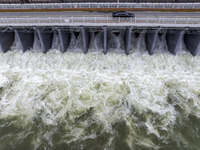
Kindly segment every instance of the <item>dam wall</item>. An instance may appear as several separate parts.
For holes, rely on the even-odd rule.
[[[150,55],[153,55],[156,46],[159,38],[163,35],[165,35],[165,39],[168,51],[174,55],[176,55],[179,48],[182,43],[184,44],[186,48],[193,56],[197,55],[200,49],[200,34],[199,29],[195,28],[181,29],[170,28],[166,29],[154,28],[138,28],[130,26],[118,28],[104,26],[104,27],[93,28],[81,26],[82,27],[64,27],[46,28],[42,27],[38,28],[12,28],[8,29],[2,28],[0,30],[0,47],[1,51],[5,53],[10,50],[12,45],[13,45],[14,41],[18,41],[21,51],[25,52],[33,47],[34,42],[37,38],[41,47],[43,53],[47,53],[52,47],[52,43],[55,36],[57,37],[60,45],[60,51],[64,53],[68,51],[70,43],[74,41],[79,40],[79,47],[85,55],[87,53],[90,46],[94,42],[94,38],[98,38],[98,45],[100,49],[103,49],[103,53],[105,54],[109,52],[113,49],[120,43],[120,47],[126,55],[129,55],[130,50],[131,46],[135,39],[134,37],[138,37],[144,34],[145,40],[146,49]]]

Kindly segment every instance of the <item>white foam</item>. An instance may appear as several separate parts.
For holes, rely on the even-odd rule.
[[[156,117],[160,119],[159,127],[164,130],[168,130],[169,125],[175,124],[178,113],[174,106],[178,104],[183,107],[186,114],[193,114],[200,118],[200,105],[198,96],[200,88],[200,56],[194,57],[186,53],[175,56],[168,53],[158,54],[150,56],[146,53],[140,55],[133,53],[127,57],[125,54],[113,53],[109,53],[106,55],[99,53],[89,53],[85,55],[81,53],[67,52],[63,54],[60,52],[52,50],[46,54],[30,51],[23,53],[18,50],[13,50],[4,54],[0,52],[0,85],[2,89],[0,104],[0,119],[7,119],[16,116],[20,120],[16,125],[22,126],[29,129],[34,123],[35,118],[41,118],[41,124],[48,126],[54,126],[55,128],[62,122],[65,126],[66,135],[60,140],[69,143],[77,140],[94,139],[97,137],[95,129],[91,134],[87,134],[86,130],[93,123],[97,123],[102,132],[110,133],[112,135],[108,141],[110,145],[114,138],[113,124],[124,120],[130,131],[126,141],[131,148],[131,143],[137,143],[145,146],[159,148],[148,139],[138,138],[136,130],[138,126],[143,125],[147,126],[148,134],[154,134],[159,138],[163,138],[159,133],[155,121]],[[40,129],[37,134],[38,140],[33,142],[39,145],[42,137],[52,140],[51,137],[53,131],[44,131]],[[146,121],[134,125],[134,119],[138,119],[139,114],[147,118]],[[169,104],[168,100],[169,94],[173,94],[175,101]]]

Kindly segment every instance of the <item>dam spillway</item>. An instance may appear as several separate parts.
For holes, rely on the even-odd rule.
[[[14,13],[0,14],[0,49],[4,52],[0,52],[0,150],[110,150],[199,150],[200,144],[200,69],[199,40],[200,29],[198,12],[188,16],[189,13],[177,14],[180,18],[169,18],[170,14],[160,14],[147,12],[141,15],[151,15],[143,17],[135,12],[137,18],[125,19],[121,18],[113,19],[109,13],[84,13],[82,17],[69,17],[70,12],[37,14],[32,12],[32,16],[28,13]],[[90,17],[95,14],[108,16]],[[81,15],[79,11],[73,15]],[[66,15],[63,17],[57,16]]]
[[[61,53],[53,49],[45,54],[41,52],[37,52],[37,46],[25,53],[14,47],[6,53],[0,53],[0,108],[0,119],[1,123],[0,130],[0,149],[5,150],[8,148],[17,150],[26,149],[37,150],[46,149],[69,150],[77,150],[78,149],[89,150],[101,148],[116,150],[126,149],[130,150],[139,149],[165,150],[169,148],[179,150],[186,150],[190,147],[198,150],[200,137],[199,135],[200,109],[199,99],[200,79],[200,56],[193,57],[188,53],[175,56],[168,53],[154,54],[151,57],[144,48],[145,44],[144,34],[141,34],[137,42],[141,44],[141,50],[146,51],[140,54],[132,53],[128,55],[108,52],[106,56],[102,52],[98,53],[89,52],[86,54],[69,51],[65,53]],[[52,46],[57,49],[57,42],[55,39]],[[162,45],[161,41],[158,45]],[[158,47],[157,50],[162,51]]]
[[[157,44],[159,38],[164,37],[166,41],[168,51],[174,55],[176,55],[179,48],[182,43],[184,44],[186,48],[193,56],[197,55],[200,49],[200,34],[199,30],[195,28],[185,29],[169,29],[149,28],[143,29],[131,27],[111,28],[107,27],[97,28],[78,27],[74,28],[59,28],[57,27],[53,28],[19,28],[4,30],[6,29],[1,29],[0,36],[0,47],[3,53],[9,51],[14,41],[16,40],[19,42],[21,50],[24,52],[33,48],[33,44],[36,39],[39,39],[39,43],[41,47],[41,51],[46,54],[52,47],[52,42],[55,37],[58,37],[58,41],[60,45],[60,51],[64,53],[69,49],[70,42],[77,41],[79,40],[78,48],[82,50],[85,55],[91,47],[94,38],[98,38],[98,49],[103,49],[103,53],[105,54],[113,48],[118,48],[116,47],[119,43],[121,48],[127,56],[132,48],[135,38],[143,35],[145,39],[145,45],[146,49],[150,55],[154,55],[154,50]],[[116,40],[120,37],[120,42]]]

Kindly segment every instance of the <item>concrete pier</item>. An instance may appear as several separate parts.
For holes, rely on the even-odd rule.
[[[81,27],[82,39],[83,44],[83,48],[84,54],[86,54],[88,50],[89,46],[89,40],[90,40],[89,36],[88,31],[85,31],[87,30],[83,27]]]
[[[43,53],[47,53],[48,50],[51,49],[52,45],[53,35],[54,34],[48,31],[45,31],[40,29],[36,29],[40,42],[42,49]]]
[[[130,47],[131,39],[132,27],[128,27],[128,29],[126,29],[125,38],[125,51],[126,55],[129,55]]]
[[[107,32],[107,27],[104,27],[103,30],[103,36],[104,34],[103,39],[103,43],[104,47],[103,52],[105,54],[107,54],[107,50],[108,46],[107,48],[108,40],[107,41],[108,37]]]
[[[156,43],[158,36],[158,29],[154,30],[147,30],[145,38],[146,46],[146,48],[149,54],[152,55],[153,55],[156,44]]]
[[[191,52],[190,53],[194,56],[198,55],[197,54],[200,50],[200,33],[199,31],[191,32],[190,34],[190,30],[188,33],[187,31],[185,35],[184,36],[184,40],[187,50]]]
[[[69,31],[67,30],[58,29],[58,33],[60,41],[61,49],[61,50],[63,53],[66,52],[70,42],[70,39],[71,35]]]
[[[33,47],[34,37],[34,32],[20,31],[21,30],[17,31],[19,30],[14,30],[18,41],[19,41],[21,47],[23,52],[25,52],[31,48]]]
[[[7,52],[9,50],[14,40],[14,32],[0,32],[0,47],[3,53],[4,51],[4,53]]]
[[[181,42],[183,38],[183,36],[185,32],[184,30],[168,30],[166,34],[166,39],[169,52],[170,52],[174,55],[176,55],[177,52],[179,47],[180,47]]]

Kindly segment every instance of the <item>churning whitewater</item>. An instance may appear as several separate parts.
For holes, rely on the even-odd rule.
[[[143,33],[138,37],[133,37],[131,54],[128,56],[122,53],[123,45],[120,34],[117,36],[112,34],[113,37],[109,44],[109,51],[107,55],[102,54],[101,44],[98,44],[98,34],[94,37],[88,53],[84,54],[79,52],[81,47],[80,36],[71,40],[69,51],[63,54],[59,50],[59,42],[57,36],[54,36],[53,49],[46,54],[38,52],[41,48],[36,39],[33,49],[23,54],[19,48],[19,44],[16,40],[11,51],[5,53],[0,53],[0,150],[87,150],[146,150],[150,149],[161,150],[199,150],[200,144],[200,56],[193,57],[185,49],[183,44],[181,45],[178,56],[174,56],[166,51],[166,41],[163,40],[165,35],[159,37],[154,55],[150,56],[145,49]]]

